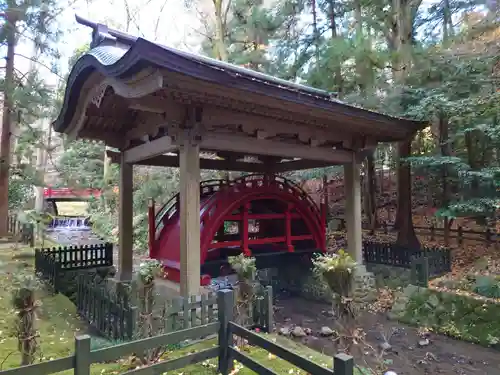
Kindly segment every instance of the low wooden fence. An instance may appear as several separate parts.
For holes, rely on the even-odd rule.
[[[363,244],[363,253],[364,261],[369,264],[376,264],[411,269],[413,276],[412,281],[427,284],[428,280],[434,278],[438,277],[451,271],[451,253],[450,249],[440,247],[413,249],[392,243],[378,243],[366,241]]]
[[[35,247],[35,225],[31,223],[23,223],[18,220],[18,216],[15,214],[8,214],[8,224],[7,231],[9,236],[22,243],[31,247]]]
[[[99,284],[92,275],[84,274],[78,275],[76,298],[76,305],[79,316],[101,335],[109,339],[118,340],[132,340],[135,334],[137,318],[137,308],[130,303],[129,293],[112,292],[108,289],[105,283]]]
[[[36,274],[49,283],[56,294],[60,289],[60,285],[62,272],[103,267],[109,267],[113,265],[113,246],[110,242],[102,244],[53,248],[35,249],[35,270]]]
[[[131,295],[133,288],[118,284],[112,289],[105,282],[97,283],[90,275],[79,275],[77,289],[77,310],[81,318],[85,320],[91,327],[101,335],[110,339],[119,340],[130,340],[135,337],[140,328],[139,309]],[[169,300],[161,306],[154,306],[154,316],[161,322],[154,328],[160,332],[171,332],[210,323],[216,321],[218,306],[215,292],[193,297],[187,298],[177,297]],[[274,326],[273,315],[273,296],[272,287],[256,288],[255,297],[247,306],[243,306],[245,310],[244,318],[238,321],[243,325],[250,328],[258,328],[265,332],[272,332]],[[238,303],[235,292],[235,299],[233,303],[236,313],[242,308]]]
[[[232,290],[222,290],[217,293],[217,321],[186,329],[157,336],[97,350],[91,350],[91,338],[86,335],[75,338],[75,350],[73,355],[55,360],[4,371],[0,371],[0,375],[45,375],[73,369],[75,375],[90,375],[91,364],[115,361],[127,355],[143,352],[147,350],[176,344],[185,340],[202,338],[214,334],[218,334],[218,342],[215,347],[188,354],[179,358],[160,362],[128,371],[128,375],[159,374],[180,369],[213,358],[218,358],[218,368],[216,373],[227,375],[232,372],[235,360],[259,374],[277,374],[273,370],[264,366],[249,356],[237,350],[234,344],[234,336],[244,337],[253,346],[262,348],[303,370],[308,373],[318,375],[354,375],[354,362],[352,357],[344,354],[339,354],[333,357],[333,370],[321,366],[233,322],[233,308],[234,296]]]
[[[500,245],[500,234],[493,229],[489,228],[480,231],[478,230],[468,230],[459,225],[456,229],[452,228],[449,231],[450,239],[454,239],[457,245],[461,246],[464,240],[480,241],[486,243],[488,246],[493,245],[498,248]],[[428,235],[432,241],[439,237],[444,237],[445,228],[432,225],[428,226],[414,226],[414,229],[421,235]],[[381,231],[386,234],[393,233],[395,232],[392,224],[383,221],[377,231]],[[346,228],[345,219],[337,217],[331,217],[331,220],[335,220],[339,222],[336,228],[337,231],[344,231]],[[372,230],[366,224],[362,226],[364,230]]]

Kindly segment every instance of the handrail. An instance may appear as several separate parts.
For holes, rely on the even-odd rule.
[[[250,183],[253,184],[256,182],[262,181],[262,186],[274,184],[290,188],[292,194],[307,201],[315,213],[320,217],[320,210],[318,206],[305,190],[287,178],[277,175],[255,174],[250,174],[233,180],[217,179],[213,179],[202,181],[200,184],[200,197],[211,195],[222,187],[231,187],[246,186]],[[155,216],[155,239],[159,238],[159,232],[163,227],[165,217],[170,218],[176,211],[179,199],[179,193],[177,193],[165,203]],[[218,187],[219,189],[213,189],[213,187]],[[206,188],[212,188],[207,191]]]

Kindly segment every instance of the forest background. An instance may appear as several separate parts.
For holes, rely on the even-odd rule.
[[[452,219],[461,215],[483,220],[494,216],[498,205],[500,178],[500,90],[500,49],[499,6],[498,1],[452,0],[431,1],[412,0],[114,0],[104,7],[92,1],[44,0],[0,0],[1,27],[0,44],[6,58],[1,70],[0,90],[3,94],[2,134],[0,148],[0,229],[5,225],[6,211],[33,208],[43,210],[41,194],[44,185],[104,189],[102,198],[91,202],[89,210],[95,230],[106,239],[116,241],[118,222],[118,166],[109,163],[104,144],[82,140],[69,141],[50,131],[50,121],[56,117],[62,101],[68,69],[89,47],[90,30],[77,31],[72,16],[76,12],[115,28],[295,82],[300,82],[335,93],[337,99],[355,105],[393,115],[429,121],[429,127],[418,133],[412,141],[399,144],[382,144],[363,163],[365,197],[364,210],[370,226],[378,224],[376,171],[391,168],[397,173],[397,211],[394,225],[399,230],[398,242],[412,245],[418,241],[413,229],[411,211],[412,180],[409,172],[425,173],[432,189],[433,205],[447,228]],[[159,205],[177,192],[178,172],[176,168],[134,167],[134,239],[136,249],[147,249],[147,200],[153,196]],[[333,167],[288,174],[293,179],[304,180],[342,173],[340,169]],[[204,171],[202,178],[226,177],[219,172]]]

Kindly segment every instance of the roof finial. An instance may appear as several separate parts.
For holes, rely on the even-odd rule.
[[[82,17],[78,15],[75,15],[75,18],[78,23],[93,29],[92,34],[92,39],[90,47],[93,48],[98,46],[105,42],[110,42],[114,45],[117,39],[108,32],[108,27],[102,24],[93,22]]]

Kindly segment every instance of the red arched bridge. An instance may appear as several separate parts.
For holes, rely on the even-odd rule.
[[[248,256],[284,255],[290,254],[322,252],[326,251],[326,210],[317,206],[308,194],[296,184],[280,176],[270,175],[249,175],[232,181],[224,180],[208,180],[200,183],[200,255],[202,274],[201,285],[206,285],[215,273],[213,265],[220,265],[226,262],[228,256],[236,255],[242,252]],[[156,215],[150,211],[150,257],[162,261],[169,280],[180,282],[180,236],[179,193],[168,201]]]

